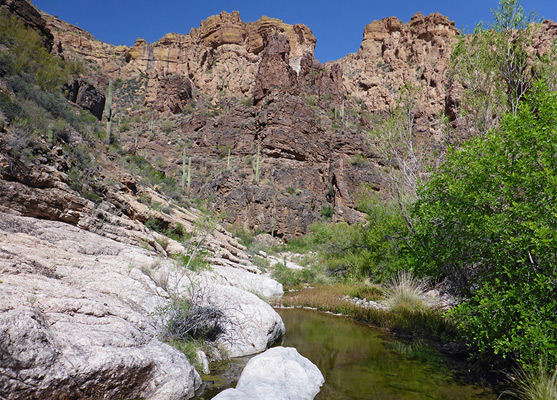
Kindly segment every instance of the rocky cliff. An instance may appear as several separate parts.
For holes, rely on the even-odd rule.
[[[126,147],[136,149],[152,163],[157,162],[166,174],[180,179],[180,160],[184,146],[192,160],[192,194],[212,198],[211,207],[228,213],[228,222],[250,229],[259,229],[288,238],[304,233],[310,224],[332,211],[334,220],[356,221],[362,217],[356,210],[358,186],[365,185],[381,193],[385,185],[382,175],[392,160],[382,159],[380,150],[367,133],[398,104],[402,87],[414,89],[413,129],[423,146],[439,152],[446,144],[438,117],[451,114],[451,108],[458,103],[459,90],[446,76],[452,46],[460,33],[448,18],[436,13],[425,16],[417,12],[407,24],[394,17],[372,22],[365,27],[359,51],[322,66],[313,56],[316,39],[306,25],[287,25],[280,20],[264,17],[255,22],[244,23],[237,12],[223,13],[208,18],[187,34],[170,33],[151,45],[141,38],[131,47],[109,45],[98,41],[85,31],[43,13],[42,17],[54,37],[54,51],[66,58],[83,60],[94,85],[102,88],[111,79],[119,79],[124,84],[116,94],[115,107],[120,110],[119,118],[127,120],[149,119],[152,111],[178,129],[145,133],[145,124],[136,124],[119,138]],[[261,158],[257,183],[252,161]],[[551,36],[551,24],[545,24],[540,37]]]
[[[273,32],[283,33],[288,39],[290,46],[288,51],[290,64],[294,69],[299,71],[302,58],[307,54],[313,55],[316,39],[305,25],[289,25],[277,19],[262,17],[259,21],[246,23],[241,20],[238,12],[229,13],[223,12],[202,22],[198,29],[192,28],[189,34],[170,33],[151,45],[141,38],[132,47],[111,45],[98,41],[86,31],[46,14],[41,14],[47,22],[47,26],[54,36],[55,49],[61,56],[69,58],[77,57],[100,68],[99,80],[106,82],[107,78],[127,80],[146,75],[150,81],[160,79],[165,76],[175,74],[190,78],[195,83],[195,87],[206,96],[213,97],[223,92],[228,96],[251,96],[254,87],[255,79],[267,35]]]
[[[446,72],[454,41],[459,32],[448,18],[437,13],[424,16],[420,13],[416,13],[407,24],[395,17],[391,17],[372,22],[365,27],[360,48],[357,53],[348,55],[342,59],[331,63],[333,65],[341,65],[344,72],[344,86],[348,95],[365,103],[366,107],[374,112],[387,112],[396,105],[399,91],[405,85],[419,89],[417,99],[417,131],[436,134],[435,118],[444,111],[447,86]]]

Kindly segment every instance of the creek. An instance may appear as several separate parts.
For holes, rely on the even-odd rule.
[[[286,326],[286,332],[280,345],[287,347],[293,347],[319,367],[325,378],[325,383],[316,399],[353,400],[368,400],[372,399],[389,400],[444,400],[448,399],[469,400],[496,400],[497,396],[491,388],[468,382],[470,377],[452,362],[422,342],[401,340],[390,334],[347,318],[304,309],[277,309]],[[211,365],[212,375],[204,377],[205,390],[196,399],[210,399],[224,389],[235,386],[242,370],[250,357],[245,357]]]

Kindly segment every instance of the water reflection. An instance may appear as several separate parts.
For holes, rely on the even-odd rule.
[[[355,323],[349,319],[303,310],[278,310],[288,330],[281,345],[296,347],[300,353],[314,362],[323,372],[326,382],[316,399],[359,400],[379,399],[384,400],[420,400],[425,399],[494,400],[498,397],[488,389],[473,385],[459,384],[455,374],[441,357],[427,348],[423,343],[399,341],[388,335],[367,326]]]
[[[430,349],[422,341],[402,341],[369,326],[356,323],[349,319],[306,310],[283,310],[278,310],[284,322],[287,330],[280,345],[297,348],[299,352],[319,367],[325,377],[325,384],[316,399],[325,400],[443,400],[451,399],[464,400],[496,400],[497,396],[488,388],[464,383],[443,357]],[[205,390],[196,399],[210,399],[224,389],[235,386],[242,370],[250,357],[245,357],[211,365],[212,375],[204,377]]]

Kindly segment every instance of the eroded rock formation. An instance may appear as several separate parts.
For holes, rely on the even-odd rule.
[[[417,113],[419,117],[416,128],[421,132],[433,134],[435,130],[432,121],[445,107],[447,77],[446,72],[455,37],[460,34],[448,17],[435,13],[424,17],[421,13],[416,13],[408,23],[404,23],[395,17],[391,17],[372,22],[365,27],[361,46],[357,53],[350,54],[340,60],[328,63],[332,66],[341,65],[344,72],[344,88],[349,95],[364,102],[367,108],[377,113],[388,111],[396,105],[400,89],[404,86],[413,86],[417,91]]]

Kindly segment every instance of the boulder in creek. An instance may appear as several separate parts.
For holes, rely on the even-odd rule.
[[[316,396],[324,382],[324,377],[318,368],[309,360],[299,354],[295,348],[275,347],[253,358],[248,362],[241,375],[236,388],[227,389],[216,396],[213,400],[258,400],[262,399],[285,400],[311,400]]]

